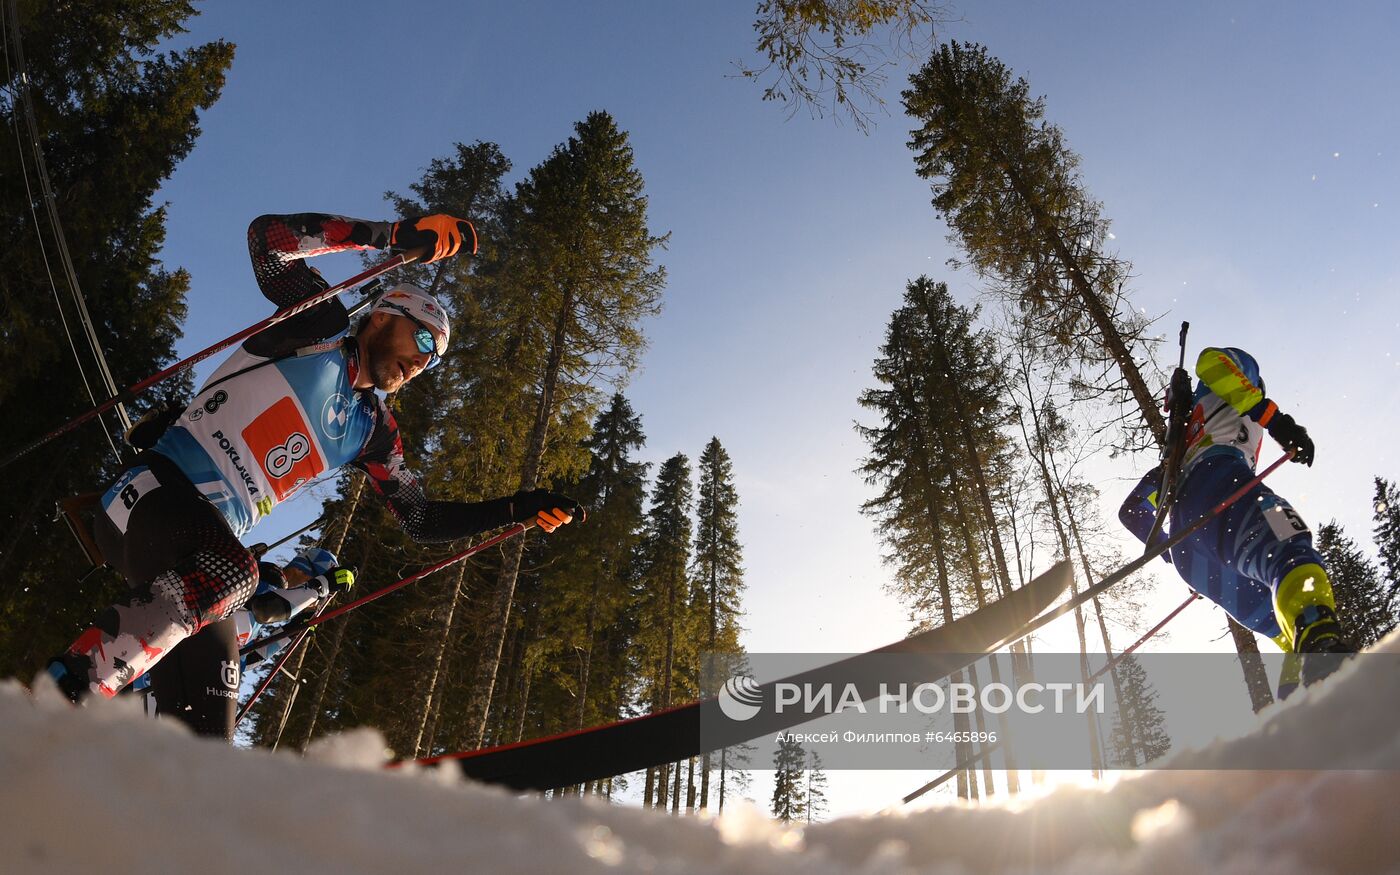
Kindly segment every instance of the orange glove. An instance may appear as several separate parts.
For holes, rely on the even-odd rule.
[[[429,255],[421,263],[430,263],[456,254],[465,239],[471,242],[470,254],[476,255],[478,244],[476,232],[471,222],[444,214],[437,214],[424,217],[405,219],[395,223],[391,236],[391,251],[400,252],[421,248],[430,249]]]
[[[516,522],[532,521],[547,533],[552,533],[558,528],[571,522],[576,515],[581,517],[581,521],[586,520],[586,511],[571,498],[542,489],[538,489],[528,492],[518,492],[512,497],[511,518]]]

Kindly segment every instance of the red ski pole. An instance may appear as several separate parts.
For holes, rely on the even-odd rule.
[[[303,629],[297,639],[281,653],[272,669],[249,699],[239,710],[235,719],[235,726],[241,723],[257,701],[270,685],[273,680],[302,643],[310,631],[309,627]]]
[[[419,571],[412,575],[373,592],[333,610],[327,611],[303,622],[290,624],[277,632],[249,643],[240,648],[240,655],[244,655],[269,643],[290,637],[355,609],[435,573],[527,530],[535,525],[533,518],[530,522],[515,524],[501,533],[483,542]]]
[[[426,249],[419,249],[393,256],[338,284],[279,311],[271,316],[170,366],[151,376],[132,385],[120,393],[96,405],[74,419],[0,459],[0,469],[120,404],[132,401],[142,392],[223,350],[291,317],[303,312],[355,286],[415,261],[426,253]]]
[[[1121,651],[1111,659],[1102,667],[1088,677],[1086,681],[1092,681],[1110,671],[1126,657],[1134,652],[1156,634],[1181,612],[1202,596],[1193,591],[1187,599],[1153,627],[1143,634],[1140,638],[1127,648]]]

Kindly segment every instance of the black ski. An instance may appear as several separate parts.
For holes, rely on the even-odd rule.
[[[704,754],[705,749],[731,746],[787,728],[810,718],[800,714],[765,711],[743,723],[724,718],[717,699],[712,698],[609,724],[498,747],[421,759],[420,764],[454,761],[467,777],[520,790],[554,789],[640,770]],[[788,683],[854,683],[867,700],[879,694],[872,679],[876,662],[883,671],[890,663],[878,655],[899,654],[924,657],[906,663],[915,682],[935,681],[961,670],[1032,621],[1068,589],[1073,576],[1069,562],[1061,562],[1009,595],[964,617],[878,649],[782,680]],[[766,698],[771,700],[774,682],[762,685]],[[701,741],[702,720],[706,728],[705,745]]]

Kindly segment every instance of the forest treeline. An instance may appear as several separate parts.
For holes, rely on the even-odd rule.
[[[482,244],[477,257],[404,268],[400,277],[434,292],[453,312],[453,345],[441,364],[391,400],[409,459],[436,498],[473,501],[545,486],[589,507],[589,519],[551,536],[519,536],[313,633],[254,708],[243,733],[252,744],[303,749],[316,737],[355,726],[376,726],[400,756],[422,756],[558,733],[669,707],[700,695],[702,654],[739,650],[745,583],[733,461],[718,437],[649,467],[643,418],[623,392],[645,349],[645,323],[659,312],[666,276],[657,259],[668,238],[651,230],[645,184],[626,131],[598,110],[524,173],[489,140],[452,144],[386,198],[395,217],[443,212],[473,219]],[[884,539],[894,592],[908,607],[915,629],[946,623],[1016,589],[1058,557],[1073,561],[1080,586],[1130,559],[1100,507],[1106,498],[1085,471],[1099,454],[1156,453],[1165,438],[1155,326],[1131,301],[1131,265],[1110,247],[1109,221],[1078,172],[1079,160],[1023,80],[980,46],[951,42],[935,46],[903,95],[917,176],[925,181],[978,297],[960,302],[943,277],[911,276],[875,357],[858,430],[868,449],[859,472],[873,489],[864,509]],[[42,435],[106,394],[96,376],[107,362],[114,386],[128,386],[174,360],[191,277],[161,260],[166,216],[154,194],[199,137],[199,116],[219,98],[235,50],[220,40],[173,53],[155,51],[194,13],[185,1],[125,0],[118,15],[81,2],[60,16],[29,0],[16,5],[29,76],[7,66],[0,108],[16,147],[0,150],[0,234],[8,264],[0,279],[0,405],[15,446]],[[124,586],[109,570],[92,574],[54,510],[55,499],[103,488],[132,452],[119,446],[123,422],[110,415],[8,468],[0,511],[0,675],[29,676]],[[1374,553],[1333,521],[1316,529],[1351,636],[1370,644],[1395,625],[1400,561],[1400,500],[1395,483],[1377,476],[1372,503]],[[301,539],[334,550],[368,588],[385,584],[460,551],[466,544],[412,544],[356,474],[331,481],[322,523]],[[648,806],[690,811],[721,808],[758,765],[735,749],[563,791],[610,797],[626,786]],[[1144,671],[1130,659],[1110,673],[1120,710],[1106,726],[1087,721],[1085,740],[1097,769],[1138,765],[1170,748]],[[1084,677],[1156,617],[1139,617],[1146,581],[1132,581],[1074,612]],[[825,803],[819,762],[786,750],[772,807],[784,819],[819,817]],[[991,758],[959,745],[956,790],[966,798],[999,791]],[[1271,698],[1252,634],[1230,622],[1255,708]],[[175,379],[127,406],[127,416],[190,395],[189,379]],[[1019,788],[1013,738],[997,753],[1005,791]],[[1032,648],[1018,644],[1011,670],[1033,672]],[[1001,681],[995,662],[965,680]],[[762,3],[761,14],[782,14],[788,5]],[[83,254],[56,270],[67,247]],[[84,319],[100,343],[84,346]]]

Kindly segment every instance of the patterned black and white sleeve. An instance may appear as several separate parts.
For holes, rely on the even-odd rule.
[[[365,448],[353,464],[368,475],[370,482],[407,534],[417,543],[435,543],[456,540],[512,523],[512,496],[478,502],[436,501],[428,498],[417,478],[404,462],[402,443],[394,417],[381,402],[376,428]]]
[[[264,296],[280,309],[293,305],[327,289],[330,284],[305,260],[318,255],[342,251],[386,248],[393,226],[391,222],[376,222],[318,213],[302,213],[287,215],[263,215],[253,220],[248,229],[248,244],[255,277]],[[245,342],[245,349],[257,355],[272,357],[333,336],[345,330],[348,324],[345,307],[333,299],[259,333]]]

